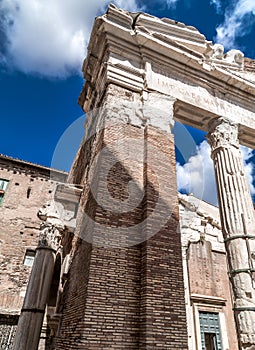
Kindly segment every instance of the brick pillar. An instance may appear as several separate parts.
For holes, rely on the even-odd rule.
[[[78,238],[67,283],[64,289],[62,309],[63,313],[56,344],[56,350],[85,349],[187,349],[187,344],[180,236],[177,235],[178,213],[173,137],[171,131],[173,100],[158,94],[152,94],[141,99],[141,95],[113,85],[109,85],[105,94],[102,108],[90,114],[87,118],[87,136],[72,169],[70,181],[77,183],[77,179],[81,179],[84,189],[80,204],[76,234]],[[164,118],[154,105],[166,104],[169,109]],[[160,132],[165,127],[167,131]]]
[[[165,223],[147,240],[141,245],[141,318],[140,349],[187,349],[187,331],[184,292],[182,261],[180,236],[177,229],[179,221],[179,215],[175,174],[175,159],[173,134],[167,133],[155,127],[151,126],[146,129],[146,142],[160,148],[160,152],[155,165],[155,156],[149,148],[147,151],[147,175],[146,192],[145,215],[149,216],[155,202],[159,200],[158,196],[164,199],[156,219]],[[150,172],[150,165],[157,166],[158,171],[161,175],[162,180],[159,188],[157,181],[153,173]],[[150,231],[155,229],[155,222],[151,225],[146,225],[145,230],[150,233]],[[169,163],[165,162],[167,158]]]

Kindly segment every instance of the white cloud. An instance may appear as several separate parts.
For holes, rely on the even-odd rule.
[[[4,39],[4,48],[1,60],[13,68],[29,74],[38,74],[50,77],[64,77],[74,72],[80,72],[82,63],[86,53],[86,48],[94,18],[99,14],[104,12],[110,0],[43,0],[28,0],[24,1],[16,0],[0,0],[0,18],[2,23],[0,26],[0,38]],[[136,0],[115,0],[116,5],[131,11],[136,11],[137,7]]]
[[[197,147],[197,151],[195,155],[190,157],[187,162],[183,165],[177,164],[177,175],[178,187],[179,191],[184,191],[188,193],[193,193],[197,198],[201,198],[206,201],[215,205],[217,204],[217,198],[215,180],[213,165],[212,161],[210,157],[210,147],[207,142],[208,141],[204,141]]]
[[[217,198],[215,178],[214,172],[213,163],[210,156],[211,152],[210,146],[208,145],[207,141],[203,141],[198,147],[197,145],[197,151],[195,155],[189,158],[187,162],[183,165],[177,164],[177,172],[178,190],[183,191],[189,193],[193,193],[197,198],[201,198],[206,201],[212,204],[217,205]],[[253,155],[253,151],[245,147],[241,146],[240,148],[243,156],[247,178],[250,188],[251,194],[255,196],[255,188],[253,184],[253,179],[254,165],[250,161]]]
[[[221,11],[221,0],[210,0],[210,5],[214,5],[217,13],[220,13]]]
[[[255,187],[253,183],[255,173],[254,162],[251,161],[251,160],[254,155],[254,150],[251,149],[243,146],[240,146],[240,148],[244,162],[246,174],[250,189],[251,194],[254,195],[255,195]]]
[[[224,22],[216,28],[217,34],[216,41],[222,44],[229,49],[235,47],[235,40],[237,36],[243,36],[247,34],[251,30],[252,26],[255,22],[255,4],[254,0],[238,0],[234,6],[226,9]],[[214,0],[212,1],[218,1]]]
[[[167,0],[166,3],[167,3],[167,7],[169,8],[175,6],[178,0]]]
[[[138,8],[138,3],[137,5],[136,0],[116,0],[112,1],[105,1],[103,2],[113,3],[118,7],[132,12],[136,11],[140,8]]]

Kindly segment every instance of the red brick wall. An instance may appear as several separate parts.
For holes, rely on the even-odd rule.
[[[235,322],[234,317],[229,278],[228,277],[228,273],[226,257],[225,253],[213,251],[211,242],[206,240],[203,242],[193,243],[189,245],[188,256],[188,265],[189,275],[190,293],[193,294],[207,296],[213,296],[222,298],[226,300],[223,310],[225,315],[226,323],[226,327],[229,344],[231,350],[234,350],[238,348],[238,343]]]
[[[43,206],[46,202],[52,198],[52,193],[54,189],[54,183],[50,178],[50,169],[0,156],[0,178],[9,181],[0,209],[0,314],[5,315],[19,315],[22,306],[31,268],[23,264],[26,249],[35,249],[37,246],[40,221],[37,215],[38,209]],[[60,173],[61,180],[65,180],[66,174]],[[30,189],[29,196],[27,190]]]
[[[142,244],[141,292],[141,320],[140,349],[183,349],[187,348],[186,324],[186,316],[184,298],[180,234],[178,233],[177,228],[179,221],[179,215],[175,174],[175,160],[173,135],[169,135],[149,126],[146,132],[146,139],[148,143],[160,148],[162,156],[157,158],[157,166],[164,183],[161,183],[160,194],[164,199],[166,208],[169,212],[170,217],[162,228],[152,237]],[[155,193],[147,186],[148,190],[147,193],[146,210],[150,210],[151,205],[155,200]],[[163,162],[167,158],[171,164],[172,173],[168,173],[169,167]],[[150,158],[155,156],[147,152],[147,158],[148,166],[150,163]],[[159,220],[166,215],[165,211],[159,213]],[[153,176],[148,176],[148,182],[153,183]]]
[[[18,165],[4,159],[0,161],[0,178],[9,181],[8,187],[5,194],[0,210],[0,253],[1,251],[0,262],[1,271],[0,278],[0,310],[10,312],[18,312],[22,305],[23,299],[20,295],[20,292],[25,292],[26,286],[31,268],[23,265],[24,256],[27,248],[31,248],[35,249],[37,245],[40,221],[37,214],[39,208],[51,199],[54,186],[50,180],[49,175],[44,175],[32,167],[22,164]],[[27,192],[28,188],[32,189],[28,199]]]

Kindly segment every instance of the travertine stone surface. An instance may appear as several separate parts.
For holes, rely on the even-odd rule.
[[[253,204],[250,195],[238,141],[238,125],[224,118],[219,118],[217,121],[213,121],[210,125],[210,131],[208,135],[208,139],[212,149],[212,158],[214,163],[218,193],[222,227],[228,259],[230,279],[232,283],[234,299],[234,309],[240,334],[241,349],[252,349],[255,343],[255,287],[254,283],[255,229],[255,218]]]

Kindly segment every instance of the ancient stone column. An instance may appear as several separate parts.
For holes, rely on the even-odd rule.
[[[234,309],[240,344],[240,349],[255,349],[255,286],[254,282],[255,236],[255,218],[253,205],[246,177],[238,140],[238,125],[233,123],[226,119],[221,117],[211,122],[209,128],[208,139],[212,149],[212,158],[214,162],[219,202],[219,208],[221,217],[223,234],[226,248],[229,267],[229,274],[233,291]]]
[[[24,302],[18,324],[17,332],[15,337],[14,350],[36,350],[38,347],[39,340],[44,317],[45,309],[53,275],[54,270],[55,258],[56,253],[60,246],[60,241],[64,227],[46,222],[43,222],[41,228],[39,241],[33,266],[30,277]]]

